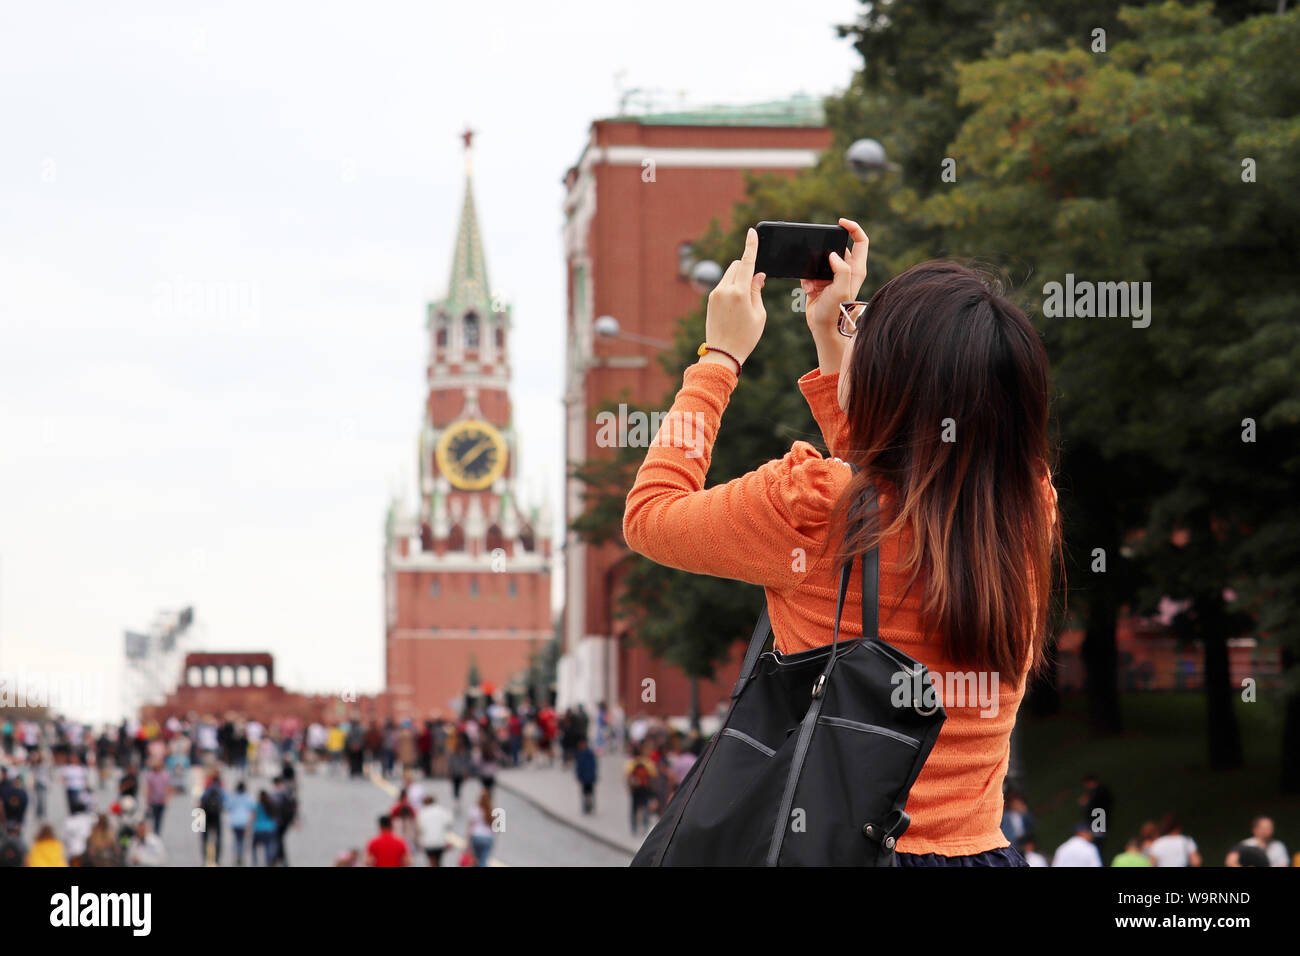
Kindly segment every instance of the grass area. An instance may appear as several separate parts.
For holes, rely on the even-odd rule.
[[[1250,817],[1262,812],[1273,817],[1278,836],[1293,854],[1300,850],[1300,797],[1279,794],[1281,724],[1278,711],[1264,703],[1236,703],[1246,766],[1230,772],[1211,772],[1207,766],[1204,699],[1199,693],[1129,693],[1120,701],[1126,731],[1117,737],[1093,738],[1087,731],[1085,701],[1081,695],[1066,696],[1060,714],[1043,719],[1021,712],[1022,750],[1030,809],[1036,818],[1040,851],[1048,858],[1069,835],[1077,816],[1082,774],[1093,770],[1114,795],[1105,864],[1146,820],[1158,821],[1167,812],[1176,813],[1183,820],[1183,831],[1197,842],[1206,865],[1221,866],[1229,848],[1249,835]]]

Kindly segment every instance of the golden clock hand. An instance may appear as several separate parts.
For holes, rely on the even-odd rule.
[[[468,468],[469,464],[485,451],[487,448],[491,447],[492,443],[490,439],[485,438],[470,449],[470,451],[461,456],[462,467]]]

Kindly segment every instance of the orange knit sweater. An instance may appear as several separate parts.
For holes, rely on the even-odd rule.
[[[838,458],[823,458],[808,442],[796,441],[786,455],[732,481],[703,490],[722,414],[739,377],[723,364],[696,363],[685,370],[683,385],[648,452],[627,499],[623,528],[628,547],[663,565],[764,586],[777,649],[789,654],[828,643],[832,638],[839,569],[827,540],[832,507],[851,476],[850,468]],[[1003,809],[1002,786],[1008,763],[1009,739],[1023,694],[1023,682],[985,680],[984,695],[963,684],[964,706],[959,706],[953,675],[971,672],[944,658],[938,634],[924,631],[919,622],[923,580],[905,595],[906,577],[897,569],[906,540],[883,541],[880,550],[880,637],[920,661],[941,679],[937,688],[948,717],[905,805],[913,823],[898,843],[899,852],[955,856],[977,853],[1009,845],[999,828]],[[832,456],[848,445],[848,422],[836,399],[837,376],[813,370],[798,380]],[[861,600],[857,586],[849,587],[840,632],[849,638],[861,636]],[[881,494],[882,507],[889,508],[888,496]]]

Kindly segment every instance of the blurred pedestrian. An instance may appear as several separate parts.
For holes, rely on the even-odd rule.
[[[1264,852],[1271,867],[1286,867],[1290,865],[1290,857],[1286,847],[1282,842],[1274,838],[1274,822],[1269,816],[1259,815],[1254,818],[1251,823],[1251,836],[1243,841],[1243,845],[1255,847]]]
[[[1082,821],[1088,824],[1092,834],[1091,838],[1099,854],[1104,854],[1106,837],[1108,833],[1113,809],[1113,798],[1109,788],[1100,782],[1096,774],[1089,772],[1083,776],[1083,791],[1078,798]]]
[[[254,811],[251,856],[252,865],[257,867],[260,848],[263,866],[272,866],[278,857],[276,846],[276,835],[278,828],[276,807],[269,793],[264,789],[259,792]]]
[[[1034,819],[1030,813],[1024,795],[1019,791],[1013,789],[1007,793],[1001,825],[1001,829],[1004,836],[1018,849],[1026,834],[1033,832],[1036,828]]]
[[[160,835],[155,831],[151,831],[146,823],[142,822],[138,825],[135,837],[128,848],[126,857],[128,865],[158,867],[166,865],[166,851]]]
[[[1235,845],[1230,849],[1225,858],[1225,866],[1232,867],[1267,868],[1272,865],[1266,852],[1257,846],[1244,841]]]
[[[234,843],[235,866],[243,866],[245,862],[244,857],[247,833],[253,823],[256,811],[256,804],[253,798],[248,794],[245,782],[241,780],[237,783],[234,793],[226,795],[225,813],[231,829]]]
[[[161,762],[155,764],[146,776],[145,781],[146,798],[155,833],[161,834],[161,827],[165,809],[170,793],[172,785],[171,777],[166,770]]]
[[[67,762],[61,767],[61,775],[67,800],[68,813],[72,814],[79,811],[88,782],[87,769],[75,753],[69,755]]]
[[[0,819],[3,819],[5,828],[8,832],[21,833],[28,806],[28,796],[20,773],[10,777],[8,767],[0,767]]]
[[[491,823],[493,812],[490,793],[485,788],[480,795],[478,802],[470,811],[467,835],[469,839],[470,848],[475,858],[475,866],[487,867],[493,845],[494,835]]]
[[[491,794],[499,768],[500,754],[500,747],[491,728],[489,726],[483,733],[479,751],[480,758],[477,770],[480,781],[486,793]]]
[[[82,861],[82,866],[101,867],[119,867],[123,865],[122,847],[107,814],[100,814],[88,838]]]
[[[1136,836],[1127,841],[1124,852],[1117,854],[1112,861],[1111,867],[1150,867],[1154,865],[1150,857],[1142,851],[1140,838]]]
[[[637,834],[649,826],[649,822],[653,782],[657,772],[652,761],[643,755],[641,746],[634,744],[631,758],[625,766],[625,777],[629,791],[631,824],[632,833]]]
[[[1161,836],[1150,845],[1147,851],[1157,867],[1200,867],[1203,859],[1194,840],[1182,833],[1181,823],[1173,813],[1166,815],[1161,824]]]
[[[430,866],[439,867],[448,844],[448,833],[453,821],[452,814],[444,807],[436,802],[434,795],[428,794],[423,797],[423,805],[416,816],[420,843],[428,859]]]
[[[203,813],[203,825],[200,831],[200,841],[201,861],[203,865],[220,865],[222,842],[222,831],[223,813],[226,802],[226,794],[222,785],[219,773],[214,772],[210,776],[199,798],[199,807]],[[208,845],[212,845],[212,854],[209,858]]]
[[[588,815],[594,812],[595,804],[595,786],[597,782],[598,768],[596,755],[585,738],[578,740],[575,756],[575,775],[580,786],[581,796],[581,806],[583,814]]]
[[[52,826],[48,823],[42,824],[28,853],[26,865],[30,867],[68,867],[63,846],[55,834]]]
[[[288,866],[287,851],[287,833],[298,817],[298,802],[295,788],[283,777],[278,777],[274,782],[275,789],[273,799],[276,827],[275,850],[273,862],[280,866]]]
[[[0,832],[0,868],[17,868],[25,865],[28,852],[27,848],[20,835],[6,832]]]
[[[401,789],[397,800],[390,809],[388,815],[393,823],[394,833],[409,845],[415,845],[416,830],[415,809],[410,800],[407,789]]]
[[[1075,833],[1056,850],[1051,863],[1051,867],[1100,867],[1104,864],[1094,841],[1095,834],[1088,823],[1081,821],[1075,825]]]
[[[380,833],[367,844],[365,865],[372,867],[402,867],[411,865],[410,853],[406,843],[393,833],[391,817],[384,815],[379,818],[378,822]]]
[[[1022,836],[1020,852],[1030,867],[1048,868],[1049,864],[1047,860],[1041,853],[1037,852],[1037,836],[1031,832]]]
[[[461,790],[464,781],[471,771],[471,762],[468,736],[461,732],[450,742],[453,747],[448,757],[448,770],[452,788],[454,806],[458,814],[461,806]]]

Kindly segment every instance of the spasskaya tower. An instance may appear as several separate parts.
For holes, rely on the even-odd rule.
[[[546,506],[521,509],[515,492],[519,461],[510,400],[512,309],[490,291],[484,250],[473,201],[471,151],[473,133],[466,130],[464,194],[446,296],[427,307],[427,392],[418,444],[418,508],[411,512],[402,501],[393,501],[387,516],[384,554],[386,683],[396,715],[420,718],[453,711],[472,682],[504,688],[525,674],[531,655],[554,636],[550,612],[551,522]]]

